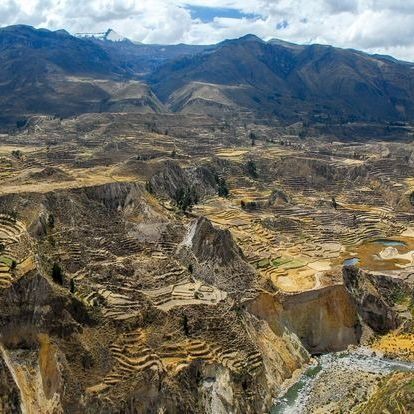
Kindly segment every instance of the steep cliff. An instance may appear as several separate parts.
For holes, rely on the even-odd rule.
[[[343,277],[346,288],[352,297],[362,321],[375,332],[383,334],[398,327],[403,322],[404,318],[400,311],[405,309],[398,309],[398,305],[404,305],[405,299],[408,299],[405,310],[411,305],[411,299],[413,294],[412,283],[405,281],[403,277],[405,272],[403,271],[397,273],[383,274],[376,272],[369,272],[358,268],[354,266],[345,266],[343,269]]]
[[[358,343],[360,336],[360,327],[357,313],[350,297],[342,285],[301,293],[288,295],[282,294],[272,295],[268,293],[262,294],[248,308],[255,314],[266,320],[277,335],[283,335],[283,332],[292,332],[297,336],[301,344],[312,354],[343,350],[349,345]]]
[[[246,263],[242,252],[233,239],[231,233],[227,230],[214,227],[209,220],[201,217],[194,221],[189,227],[186,235],[179,247],[179,254],[201,279],[239,297],[242,295],[248,295],[249,291],[254,291],[256,284],[255,271],[253,267]]]
[[[302,342],[309,351],[313,353],[319,353],[337,351],[345,349],[349,345],[359,343],[361,331],[357,310],[350,296],[342,284],[309,291],[297,294],[285,295],[280,299],[283,307],[282,320],[298,335]]]

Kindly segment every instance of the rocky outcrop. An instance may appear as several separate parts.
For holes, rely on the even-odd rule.
[[[234,241],[230,231],[214,227],[210,221],[204,217],[200,217],[191,224],[183,241],[179,247],[179,255],[191,268],[195,278],[206,282],[230,293],[239,294],[243,293],[254,286],[255,272],[253,268],[245,261],[241,250]]]
[[[1,355],[14,382],[15,391],[11,390],[9,396],[17,395],[14,404],[19,400],[23,412],[30,414],[39,412],[52,414],[64,412],[61,399],[64,392],[62,374],[65,357],[54,341],[65,341],[76,336],[82,329],[92,323],[82,304],[66,294],[65,290],[54,286],[44,277],[34,271],[24,276],[9,288],[2,291],[0,297],[0,304],[2,311],[0,318],[0,343]]]
[[[78,194],[83,193],[90,199],[105,205],[109,209],[117,210],[124,209],[139,199],[143,197],[143,190],[137,183],[112,183],[99,186],[87,187],[80,190],[73,191]]]
[[[59,396],[62,392],[62,382],[55,353],[46,354],[35,347],[28,349],[7,349],[1,346],[1,350],[2,356],[15,382],[18,391],[21,411],[26,414],[35,414],[39,413],[52,414],[64,413]],[[44,370],[45,358],[54,369],[53,373]]]
[[[4,360],[0,357],[0,402],[1,412],[5,414],[18,414],[22,413],[21,406],[21,402],[19,389],[14,381],[13,377],[6,364]]]
[[[386,333],[391,330],[397,328],[401,322],[401,320],[395,308],[396,303],[405,295],[409,294],[411,289],[405,281],[392,275],[385,275],[374,273],[370,273],[354,266],[348,266],[343,268],[343,277],[346,288],[352,297],[362,321],[375,332],[380,333]]]
[[[268,199],[268,204],[271,206],[281,204],[287,204],[291,202],[291,201],[288,195],[284,192],[282,190],[276,189],[275,191],[274,189]]]
[[[73,334],[80,328],[80,324],[89,323],[88,314],[81,303],[65,295],[65,290],[55,288],[48,279],[33,271],[15,283],[8,289],[4,290],[0,296],[0,304],[2,311],[0,318],[0,341],[8,346],[18,345],[19,343],[28,344],[40,333],[45,332],[61,336],[65,336]]]
[[[377,389],[369,399],[354,411],[357,414],[397,413],[404,413],[414,412],[414,390],[413,386],[414,376],[412,373],[400,373],[390,374],[382,381]]]
[[[178,190],[181,189],[193,188],[199,200],[208,195],[212,195],[217,193],[218,179],[217,174],[209,168],[202,166],[184,169],[180,167],[178,163],[171,161],[167,161],[158,172],[153,175],[150,181],[151,187],[154,193],[159,196],[174,199]]]
[[[212,260],[216,261],[220,265],[230,264],[238,259],[242,259],[242,251],[235,243],[229,230],[216,229],[209,220],[201,217],[192,225],[195,226],[192,241],[192,251],[199,262],[204,262]]]
[[[288,295],[282,295],[281,300],[283,310],[282,315],[282,319],[291,330],[296,333],[310,353],[322,353],[342,350],[351,344],[356,344],[359,342],[361,331],[356,308],[353,303],[351,298],[343,285],[335,285],[319,289]]]
[[[315,354],[346,349],[348,345],[358,344],[361,332],[356,309],[348,293],[342,285],[338,285],[295,294],[278,294],[274,295],[263,294],[250,305],[250,309],[254,314],[259,315],[268,322],[270,326],[277,335],[281,335],[287,330],[295,334],[306,349],[311,353]]]

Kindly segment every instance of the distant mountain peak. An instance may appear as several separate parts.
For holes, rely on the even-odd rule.
[[[289,48],[301,48],[302,46],[297,44],[279,39],[275,38],[273,38],[269,40],[268,39],[267,43],[273,45],[277,45]]]
[[[70,36],[70,34],[67,30],[61,29],[60,30],[56,30],[55,33],[58,34],[68,36]]]
[[[91,38],[104,41],[109,41],[116,42],[125,41],[129,40],[125,37],[121,35],[114,30],[110,28],[107,31],[103,32],[97,32],[93,33],[93,32],[76,33],[75,36],[81,38]]]
[[[241,37],[239,37],[239,40],[251,41],[258,42],[263,42],[263,40],[259,37],[253,34],[250,33]]]
[[[242,41],[249,41],[264,42],[262,39],[257,36],[253,34],[247,34],[237,39],[237,40]]]
[[[112,29],[108,29],[105,35],[105,40],[116,41],[123,41],[128,40],[127,38],[121,35],[114,30]]]
[[[235,44],[252,42],[261,43],[265,43],[264,41],[257,36],[253,34],[248,34],[239,38],[231,39],[227,39],[219,43],[218,44],[218,45]]]

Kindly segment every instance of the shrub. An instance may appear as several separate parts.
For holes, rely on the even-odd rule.
[[[301,139],[303,139],[307,137],[307,133],[308,134],[306,129],[304,128],[300,130],[298,134],[298,137]]]
[[[70,281],[70,291],[72,294],[75,293],[75,282],[73,278],[71,278]]]
[[[251,146],[255,146],[255,142],[257,138],[255,133],[254,132],[250,132],[250,134]]]
[[[400,286],[395,286],[391,293],[390,294],[390,298],[394,304],[400,304],[404,303],[405,300],[409,298],[409,296],[405,290]]]
[[[153,194],[154,194],[154,191],[151,181],[147,181],[145,184],[145,188],[148,193]]]
[[[183,315],[182,323],[183,329],[185,336],[189,336],[189,331],[188,318],[186,314]]]
[[[173,198],[178,208],[183,212],[191,211],[192,207],[198,202],[198,197],[194,187],[187,187],[185,188],[181,187],[177,189],[177,190]]]
[[[94,364],[93,357],[89,354],[84,354],[86,355],[82,355],[81,362],[82,360],[82,365],[84,369],[88,369],[92,368]]]
[[[228,190],[227,184],[224,178],[219,178],[218,181],[218,195],[221,197],[228,197],[229,193],[229,188]]]
[[[13,150],[11,153],[12,156],[17,159],[21,159],[23,156],[23,152],[19,150]]]
[[[48,219],[48,225],[50,229],[53,229],[55,225],[55,219],[53,215],[54,214],[49,214]]]
[[[20,129],[21,128],[25,127],[27,123],[27,121],[25,120],[17,120],[16,123],[16,127]]]
[[[54,282],[60,285],[63,285],[64,277],[63,272],[61,266],[57,263],[56,262],[53,264],[52,271],[52,278]]]
[[[246,169],[248,174],[253,178],[257,178],[258,177],[256,165],[254,161],[253,160],[249,160],[246,165]]]

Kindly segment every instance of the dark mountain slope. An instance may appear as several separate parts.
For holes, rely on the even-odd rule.
[[[386,58],[376,57],[352,50],[339,49],[328,46],[317,45],[294,47],[283,42],[272,41],[268,43],[250,36],[236,40],[223,42],[213,50],[209,50],[193,57],[187,57],[168,63],[153,73],[149,79],[160,99],[167,101],[173,92],[193,82],[202,82],[220,85],[245,85],[244,90],[226,89],[223,93],[227,94],[235,103],[252,110],[271,113],[284,117],[294,117],[304,113],[322,114],[326,117],[338,117],[370,120],[379,119],[414,119],[414,71],[411,65]]]
[[[121,88],[125,89],[125,80],[133,78],[134,72],[123,66],[103,48],[91,41],[74,37],[63,31],[37,30],[29,26],[11,26],[0,30],[0,121],[4,124],[12,124],[33,114],[43,114],[56,115],[64,117],[86,112],[98,112],[112,106],[113,97]],[[136,110],[137,104],[141,111],[142,106],[152,111],[160,106],[156,99],[147,88],[134,83],[128,90],[128,107]],[[124,98],[119,106],[125,108]]]
[[[0,47],[2,70],[8,67],[19,69],[19,73],[14,71],[14,75],[22,73],[36,75],[38,71],[32,72],[33,65],[48,63],[47,72],[57,72],[62,71],[73,74],[110,74],[123,75],[122,70],[113,63],[111,57],[101,48],[91,42],[78,39],[63,30],[53,32],[48,30],[41,29],[37,30],[29,26],[20,26],[11,26],[0,29]]]
[[[34,114],[45,114],[65,117],[88,112],[118,111],[125,112],[158,112],[167,111],[209,114],[215,116],[237,112],[251,112],[288,121],[302,119],[321,120],[414,121],[414,65],[387,57],[369,55],[361,52],[319,45],[296,45],[274,39],[268,42],[251,35],[210,46],[173,45],[169,46],[136,44],[127,40],[116,42],[72,36],[65,31],[51,31],[24,26],[11,26],[0,30],[0,125],[11,125]]]
[[[136,43],[126,40],[117,42],[95,39],[90,40],[107,52],[118,64],[121,67],[128,71],[132,71],[139,76],[147,75],[157,69],[164,64],[172,60],[184,57],[196,55],[212,47],[208,46],[188,45],[183,44],[173,45],[155,45]]]

